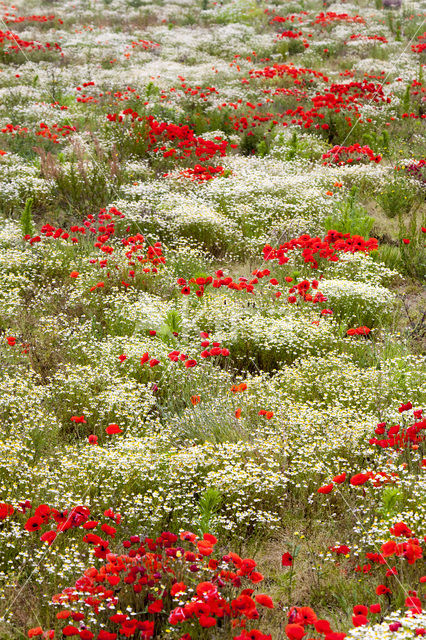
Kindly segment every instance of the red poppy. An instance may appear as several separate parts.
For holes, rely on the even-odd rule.
[[[346,474],[344,471],[343,473],[334,477],[333,478],[333,482],[339,484],[344,482],[346,478]]]
[[[330,624],[327,620],[323,619],[318,619],[314,624],[315,628],[318,633],[325,634],[331,633],[331,629]]]
[[[333,483],[330,483],[330,484],[323,486],[317,489],[317,492],[321,494],[329,494],[333,489]]]
[[[79,636],[79,629],[73,625],[68,625],[63,628],[62,633],[63,635],[68,637],[76,635]]]
[[[25,525],[25,529],[28,531],[36,531],[40,529],[43,524],[43,519],[37,516],[31,516],[27,521]]]
[[[51,530],[46,532],[41,535],[40,540],[47,543],[50,546],[56,538],[57,534],[55,531]]]
[[[151,613],[158,613],[162,611],[163,607],[163,601],[162,599],[158,599],[151,603],[148,607],[148,612]]]
[[[119,426],[118,424],[110,424],[106,429],[106,433],[109,435],[117,434],[122,433],[122,431]]]
[[[288,624],[285,628],[285,632],[289,640],[301,640],[306,633],[303,626],[298,624]]]
[[[351,477],[350,484],[353,486],[359,486],[364,484],[370,479],[371,475],[370,473],[360,473],[355,475]]]
[[[0,503],[0,521],[6,519],[6,518],[14,513],[14,509],[13,506],[6,503]]]
[[[376,589],[376,594],[379,595],[391,594],[392,593],[390,589],[384,585],[378,585],[378,587]]]
[[[360,615],[367,616],[368,614],[368,607],[364,605],[355,605],[353,608],[353,614],[356,615]]]
[[[256,602],[263,606],[267,608],[273,609],[274,605],[272,600],[268,595],[264,594],[260,594],[255,596],[255,598]]]
[[[282,566],[286,567],[294,565],[293,564],[293,559],[292,555],[288,552],[286,552],[282,555],[281,562]]]
[[[354,627],[358,627],[367,625],[369,622],[366,616],[364,615],[356,615],[352,616],[352,622],[354,626]]]
[[[370,612],[374,614],[382,612],[381,611],[381,607],[380,603],[376,603],[378,604],[374,604],[370,605],[369,610],[370,608]]]

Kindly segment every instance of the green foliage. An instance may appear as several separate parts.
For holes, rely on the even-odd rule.
[[[213,517],[218,510],[222,501],[221,493],[217,489],[210,487],[204,491],[199,500],[198,505],[199,515],[200,513],[199,527],[201,534],[211,531],[211,521]]]
[[[397,487],[387,486],[389,487],[385,487],[381,495],[382,503],[379,509],[380,513],[386,518],[390,518],[394,516],[398,511],[400,507],[403,500],[403,497],[400,491]]]
[[[411,86],[412,85],[408,84],[404,93],[401,103],[402,113],[408,113],[410,110],[411,101],[410,94]]]
[[[34,199],[29,197],[26,201],[24,209],[21,216],[20,223],[21,223],[22,235],[25,236],[27,235],[32,236],[34,235],[34,227],[32,217],[32,210]]]
[[[358,187],[352,187],[347,200],[337,205],[335,209],[335,214],[326,218],[325,223],[325,227],[328,231],[332,229],[344,233],[349,233],[352,235],[359,235],[368,238],[374,223],[374,219],[369,216],[365,208],[357,202],[358,192]]]
[[[160,330],[160,334],[162,338],[166,339],[174,337],[179,334],[182,328],[182,318],[178,311],[172,308],[167,314],[163,324]]]
[[[374,131],[364,132],[362,138],[363,143],[369,146],[377,152],[381,152],[386,155],[389,155],[390,151],[390,138],[389,133],[386,129],[379,133]]]
[[[387,182],[382,191],[377,195],[376,199],[382,208],[387,217],[392,218],[399,216],[403,216],[409,213],[416,199],[416,192],[406,180],[398,178],[393,178],[391,181]]]

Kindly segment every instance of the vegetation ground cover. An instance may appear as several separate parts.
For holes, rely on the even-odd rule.
[[[425,12],[422,3],[385,0],[350,2],[231,0],[21,0],[0,9],[0,639],[38,638],[216,640],[365,640],[418,638],[426,635],[426,516],[425,383],[426,305]]]

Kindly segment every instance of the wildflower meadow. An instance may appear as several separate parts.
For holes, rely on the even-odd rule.
[[[420,0],[63,0],[5,0],[0,11],[0,640],[344,640],[409,640],[426,636],[426,6]]]

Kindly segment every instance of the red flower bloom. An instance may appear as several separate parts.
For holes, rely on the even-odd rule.
[[[317,492],[321,494],[329,494],[333,489],[333,483],[330,483],[330,484],[323,486],[317,489]]]
[[[288,624],[285,628],[285,632],[289,640],[301,640],[306,633],[303,626],[298,624]]]
[[[333,478],[333,482],[339,484],[344,482],[346,478],[346,474],[344,471],[343,473],[334,477]]]
[[[293,559],[292,555],[288,552],[285,552],[282,556],[281,562],[282,566],[292,566],[293,564]]]
[[[106,428],[106,433],[109,435],[117,434],[122,433],[122,431],[119,426],[118,424],[113,424],[115,423],[111,424]]]
[[[255,598],[256,602],[265,607],[272,609],[274,608],[274,605],[272,600],[268,595],[264,594],[260,594],[255,596]]]
[[[158,613],[162,611],[163,607],[163,601],[162,599],[158,599],[150,604],[148,607],[148,612],[151,613]]]
[[[354,615],[353,617],[352,615],[352,620],[354,627],[358,627],[363,626],[368,624],[369,622],[366,616],[364,615]]]

